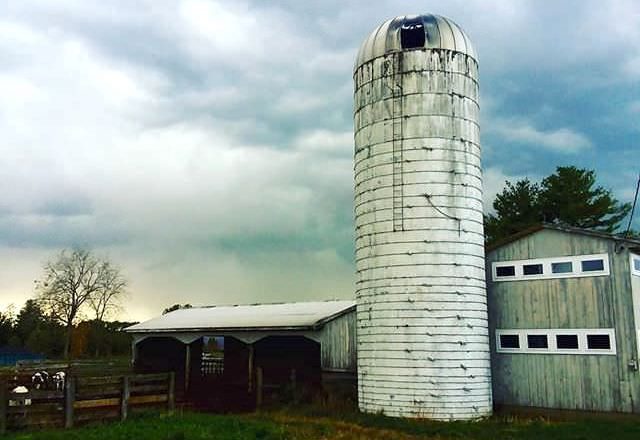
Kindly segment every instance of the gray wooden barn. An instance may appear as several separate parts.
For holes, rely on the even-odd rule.
[[[640,374],[637,369],[640,352],[640,241],[622,239],[616,236],[580,229],[543,225],[523,232],[487,250],[487,274],[494,402],[498,405],[640,413]]]

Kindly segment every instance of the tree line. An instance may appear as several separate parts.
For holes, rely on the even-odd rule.
[[[58,359],[65,357],[65,345],[67,329],[57,320],[44,312],[36,300],[30,298],[24,305],[17,314],[10,309],[0,313],[0,347],[18,351],[25,350],[42,355],[47,358]],[[84,320],[75,324],[72,328],[72,344],[68,351],[68,356],[74,358],[121,356],[130,354],[130,336],[120,330],[132,324],[126,322],[112,321]]]

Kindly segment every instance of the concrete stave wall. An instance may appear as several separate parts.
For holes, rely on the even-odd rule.
[[[355,163],[354,167],[356,232],[358,358],[359,404],[364,412],[383,412],[391,416],[420,417],[448,420],[477,418],[490,414],[492,409],[482,212],[477,65],[474,59],[463,53],[436,49],[419,49],[380,56],[358,67],[355,72]],[[402,170],[402,228],[398,227],[398,168]],[[398,165],[399,145],[402,158]]]

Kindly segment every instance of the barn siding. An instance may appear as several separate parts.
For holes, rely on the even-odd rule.
[[[631,283],[633,303],[634,316],[636,329],[636,335],[638,339],[638,355],[640,358],[640,276],[636,275],[631,275]],[[636,250],[635,255],[640,255],[640,251]],[[630,269],[632,263],[630,259]]]
[[[322,329],[321,338],[321,359],[322,369],[328,371],[342,371],[355,372],[357,363],[356,327],[356,316],[355,309],[326,323]]]
[[[489,252],[487,256],[487,277],[489,288],[489,307],[494,395],[496,404],[569,409],[632,412],[640,412],[637,402],[640,397],[640,375],[628,367],[629,362],[638,358],[628,249],[617,253],[615,240],[545,229]],[[507,329],[562,328],[614,328],[616,333],[617,355],[513,354],[496,353],[495,328]],[[541,280],[493,282],[491,275],[491,262],[598,253],[609,253],[611,276]]]

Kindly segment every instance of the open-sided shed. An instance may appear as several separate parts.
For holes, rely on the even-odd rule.
[[[176,371],[177,384],[184,396],[208,406],[221,406],[227,409],[250,407],[276,395],[285,400],[289,395],[306,396],[336,388],[337,383],[345,385],[337,388],[356,390],[356,333],[355,301],[328,301],[205,307],[177,310],[126,329],[133,337],[133,360],[136,370],[142,372]]]

